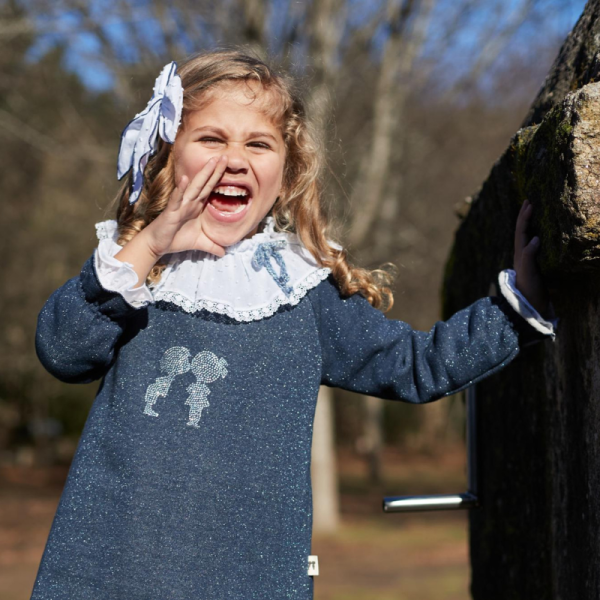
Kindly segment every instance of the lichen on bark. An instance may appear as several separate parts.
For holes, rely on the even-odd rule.
[[[538,260],[542,271],[551,285],[600,270],[600,204],[597,199],[600,176],[600,154],[596,146],[600,137],[600,83],[592,83],[566,97],[561,103],[548,112],[540,124],[522,128],[513,136],[505,153],[494,165],[487,180],[473,199],[469,210],[459,229],[446,267],[443,300],[444,315],[449,316],[467,299],[471,301],[486,292],[500,268],[512,267],[512,237],[517,214],[523,201],[528,198],[534,206],[532,231],[542,239]],[[457,286],[471,290],[469,297],[458,300],[450,289]],[[488,285],[474,287],[465,280],[471,280],[474,270]]]

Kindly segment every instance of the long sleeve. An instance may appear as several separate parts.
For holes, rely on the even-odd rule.
[[[459,391],[503,368],[516,357],[521,347],[550,336],[533,327],[501,296],[484,297],[454,315],[446,321],[438,321],[429,332],[417,331],[405,322],[389,319],[358,293],[343,300],[331,276],[310,293],[319,330],[322,364],[322,384],[388,399],[396,399],[411,403],[425,403]]]
[[[112,362],[125,327],[126,320],[139,310],[128,303],[120,293],[104,289],[100,283],[94,262],[95,253],[85,263],[79,275],[71,279],[52,294],[43,307],[38,317],[35,345],[38,359],[50,373],[62,381],[73,383],[88,383],[100,378],[106,373]]]
[[[107,238],[100,240],[94,255],[94,262],[98,279],[102,287],[106,290],[120,293],[129,304],[136,308],[140,308],[153,302],[153,296],[145,283],[137,288],[138,277],[131,263],[121,261],[114,256],[123,248],[112,239]]]

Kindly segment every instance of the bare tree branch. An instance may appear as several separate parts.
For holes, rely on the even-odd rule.
[[[111,152],[106,149],[101,148],[93,144],[87,145],[67,146],[48,136],[32,127],[9,112],[0,108],[0,127],[13,136],[27,143],[35,149],[47,154],[55,156],[58,155],[68,159],[79,160],[83,158],[96,162],[107,164],[113,163],[114,157]]]
[[[263,53],[267,46],[266,31],[267,33],[268,10],[266,0],[241,0],[243,19],[244,23],[243,28],[243,37],[256,52]]]
[[[483,73],[495,62],[510,40],[527,19],[531,13],[536,4],[536,0],[524,0],[520,6],[516,7],[508,17],[507,22],[503,29],[494,36],[490,34],[482,36],[482,44],[481,49],[468,72],[453,86],[448,90],[445,96],[445,100],[452,102],[464,91],[478,81]]]
[[[385,45],[374,96],[373,129],[371,149],[361,162],[358,179],[351,197],[352,207],[361,207],[356,212],[350,228],[349,241],[352,246],[361,247],[373,223],[383,200],[383,190],[389,170],[393,139],[401,117],[402,107],[408,91],[406,86],[415,58],[423,43],[435,0],[408,0],[403,6],[399,6],[395,0],[388,0],[388,10],[389,34]],[[410,35],[404,31],[410,18],[414,22]]]
[[[309,7],[306,24],[308,29],[309,42],[308,47],[310,62],[314,69],[313,82],[309,102],[309,109],[316,123],[320,127],[324,129],[331,106],[330,95],[329,91],[337,79],[336,58],[344,28],[346,17],[347,3],[342,0],[313,0]]]

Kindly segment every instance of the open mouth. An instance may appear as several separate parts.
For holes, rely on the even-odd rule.
[[[208,199],[208,203],[221,214],[225,216],[239,214],[250,204],[251,197],[247,188],[235,185],[218,185],[211,193]]]

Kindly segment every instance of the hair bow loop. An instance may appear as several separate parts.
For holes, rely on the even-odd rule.
[[[154,92],[145,109],[134,117],[122,133],[117,166],[117,175],[120,180],[129,170],[133,168],[133,184],[129,199],[131,204],[137,200],[143,185],[143,173],[151,154],[155,153],[158,147],[158,134],[165,142],[174,143],[177,131],[180,124],[183,102],[183,90],[180,77],[176,72],[177,64],[173,61],[165,66],[155,81]]]
[[[287,243],[284,239],[270,242],[266,242],[259,244],[252,258],[252,265],[257,271],[264,267],[268,272],[276,283],[287,296],[294,290],[289,284],[290,278],[284,260],[279,251],[286,247]],[[270,259],[274,259],[280,270],[279,274],[276,273]]]

